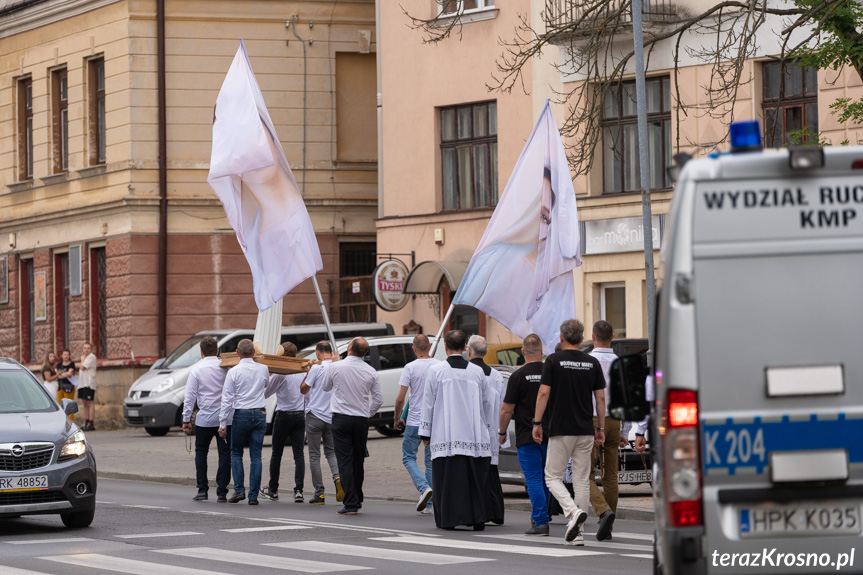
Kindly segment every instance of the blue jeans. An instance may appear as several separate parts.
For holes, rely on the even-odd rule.
[[[422,495],[428,487],[432,487],[432,468],[430,448],[424,445],[424,454],[425,474],[422,473],[416,460],[421,439],[418,434],[418,426],[406,426],[404,431],[403,446],[403,463],[409,474],[415,486]],[[433,506],[430,499],[427,508]]]
[[[534,443],[517,447],[517,457],[523,473],[532,509],[531,518],[536,526],[549,524],[549,506],[551,494],[546,484],[544,474],[547,452],[547,446]]]
[[[262,464],[261,457],[264,437],[266,432],[266,416],[263,410],[247,411],[236,411],[234,414],[231,433],[231,467],[234,480],[234,489],[237,494],[245,494],[243,458],[245,442],[249,442],[250,461],[250,478],[248,498],[253,500],[258,498],[260,488],[262,472]]]

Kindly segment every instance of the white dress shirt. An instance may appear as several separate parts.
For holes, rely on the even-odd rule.
[[[275,394],[277,399],[276,407],[276,411],[302,411],[305,407],[305,397],[300,391],[300,386],[306,374],[301,373],[288,375],[272,374],[266,387],[265,396],[269,397]]]
[[[322,387],[326,391],[332,390],[331,405],[332,414],[338,413],[351,416],[370,417],[375,414],[383,402],[383,396],[377,372],[361,358],[349,354],[345,359],[328,365]]]
[[[440,361],[430,357],[428,358],[419,358],[409,363],[405,366],[399,381],[400,386],[409,388],[410,392],[409,400],[410,404],[407,419],[404,424],[407,426],[419,426],[421,418],[423,405],[423,391],[428,369]]]
[[[266,403],[265,396],[266,387],[269,381],[269,371],[266,365],[255,362],[252,358],[242,358],[239,363],[228,371],[223,391],[220,412],[220,427],[225,428],[228,421],[231,421],[235,410],[244,409],[263,409]]]
[[[96,381],[97,359],[93,353],[91,353],[84,358],[80,365],[78,376],[78,381],[77,388],[80,389],[85,388],[96,389]]]
[[[227,370],[220,367],[220,358],[216,356],[209,356],[203,358],[193,365],[190,371],[185,390],[182,420],[189,423],[196,402],[199,410],[196,418],[196,426],[205,427],[219,427],[219,413]],[[230,418],[227,423],[231,423]]]
[[[306,385],[311,388],[306,395],[306,416],[310,411],[318,418],[326,423],[331,424],[332,420],[331,403],[331,391],[325,391],[321,384],[325,378],[326,372],[328,367],[333,361],[328,359],[312,366],[306,378]]]
[[[611,367],[613,363],[619,357],[609,348],[595,347],[589,354],[598,360],[601,366],[606,384],[605,395],[605,405],[606,403],[605,415],[610,416],[608,409],[610,402],[610,392],[609,388]],[[632,425],[630,422],[621,422],[621,439],[628,441],[629,432]],[[595,396],[593,398],[593,416],[597,416]]]

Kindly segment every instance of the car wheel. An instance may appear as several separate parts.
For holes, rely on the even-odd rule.
[[[145,427],[146,432],[150,435],[154,437],[161,437],[167,435],[170,429],[169,427]]]
[[[94,518],[95,512],[95,505],[93,508],[78,512],[63,514],[61,514],[61,520],[66,527],[73,528],[82,528],[90,526]]]
[[[381,434],[387,437],[397,437],[402,434],[402,430],[395,429],[391,423],[386,425],[381,425],[375,426],[375,429]]]

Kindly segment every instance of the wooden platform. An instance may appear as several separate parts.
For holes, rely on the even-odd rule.
[[[252,357],[256,362],[261,363],[267,366],[271,374],[282,374],[284,375],[302,373],[308,372],[312,364],[311,360],[292,357],[263,354],[259,354]],[[225,353],[221,355],[220,367],[229,368],[235,366],[239,363],[240,359],[236,353]]]

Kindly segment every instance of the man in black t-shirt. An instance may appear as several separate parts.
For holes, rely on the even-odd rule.
[[[549,518],[548,505],[550,501],[550,493],[544,478],[547,449],[547,438],[543,437],[542,443],[536,443],[532,436],[532,421],[543,368],[542,359],[542,341],[536,334],[530,334],[524,339],[522,351],[526,364],[510,376],[501,408],[499,420],[499,437],[501,445],[505,442],[510,420],[515,420],[517,457],[525,478],[525,482],[531,504],[531,512],[532,526],[524,534],[535,536],[549,536]]]
[[[548,445],[545,478],[551,492],[559,502],[568,520],[565,541],[573,545],[584,545],[582,524],[586,521],[589,502],[589,470],[593,445],[603,445],[605,438],[604,431],[605,415],[603,410],[598,410],[596,430],[593,423],[593,399],[599,405],[605,405],[605,381],[600,363],[594,358],[577,349],[583,338],[584,326],[578,319],[564,321],[560,329],[561,351],[548,356],[543,367],[540,389],[537,396],[532,432],[534,440],[540,444],[545,434],[540,423],[548,411]],[[562,479],[570,457],[573,463],[572,473],[575,499],[570,496],[563,483]]]

